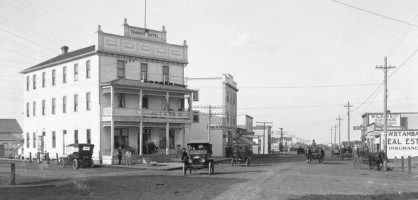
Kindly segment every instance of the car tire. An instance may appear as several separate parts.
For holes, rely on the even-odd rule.
[[[80,164],[78,160],[76,159],[74,159],[72,165],[73,169],[76,170],[79,168]]]
[[[65,167],[65,163],[64,159],[60,159],[59,162],[59,164],[60,168],[64,168]]]

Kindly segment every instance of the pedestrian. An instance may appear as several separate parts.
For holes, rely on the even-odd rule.
[[[122,153],[121,147],[119,147],[118,150],[117,155],[119,163],[117,164],[121,165]]]
[[[131,165],[132,165],[131,161],[132,155],[130,148],[127,148],[126,152],[125,153],[126,161],[126,165],[130,166]]]
[[[314,139],[312,142],[312,146],[311,144],[313,151],[316,151],[316,143]]]
[[[187,161],[188,156],[187,152],[185,148],[183,148],[182,157],[182,161],[185,162]]]

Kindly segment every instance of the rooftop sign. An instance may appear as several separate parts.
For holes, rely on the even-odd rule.
[[[388,127],[392,126],[393,127],[400,127],[401,125],[400,120],[401,122],[401,114],[394,114],[388,113],[387,116],[387,121]],[[377,126],[382,127],[384,119],[383,118],[383,114],[371,114],[367,117],[369,117],[369,122],[367,123],[371,124],[375,123]]]
[[[124,36],[132,38],[139,39],[154,41],[159,42],[166,43],[166,33],[164,25],[162,31],[158,31],[144,28],[129,26],[126,22],[124,25]]]

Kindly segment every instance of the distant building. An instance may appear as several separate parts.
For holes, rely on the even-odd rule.
[[[16,119],[0,119],[0,157],[14,157],[23,152],[18,152],[18,150],[24,142],[22,136],[23,131],[22,130],[19,124]],[[23,151],[23,149],[20,150]]]
[[[97,44],[70,52],[66,46],[62,46],[62,54],[22,71],[25,80],[24,99],[25,114],[24,121],[25,154],[47,151],[53,155],[58,154],[63,155],[65,151],[65,146],[72,143],[90,143],[95,145],[93,155],[94,160],[101,160],[108,165],[119,147],[124,148],[130,147],[138,155],[154,153],[169,154],[177,154],[177,149],[184,146],[185,136],[185,130],[192,122],[192,115],[193,91],[186,87],[184,77],[184,69],[188,63],[188,47],[185,41],[181,45],[171,44],[166,42],[167,33],[164,27],[160,31],[131,26],[125,20],[123,27],[124,35],[118,35],[104,32],[99,25],[97,32]]]
[[[238,90],[237,85],[233,78],[230,74],[225,74],[219,77],[203,78],[186,78],[187,85],[190,89],[197,90],[199,95],[198,100],[194,102],[193,109],[199,111],[199,118],[198,122],[192,124],[190,129],[186,129],[187,140],[209,140],[209,136],[210,138],[210,142],[213,146],[213,156],[226,156],[226,148],[232,145],[233,139],[237,133],[237,94]],[[209,135],[208,130],[209,122],[210,120],[210,137]]]
[[[270,154],[272,149],[271,150],[271,145],[272,137],[271,139],[272,131],[272,126],[267,125],[265,126],[257,126],[253,127],[254,135],[255,136],[258,138],[253,141],[260,145],[260,147],[259,151],[253,153],[260,154]]]

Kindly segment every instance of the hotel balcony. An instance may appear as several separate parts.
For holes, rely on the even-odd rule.
[[[112,120],[115,121],[138,122],[142,121],[145,122],[163,123],[167,122],[172,123],[191,123],[192,119],[192,115],[190,111],[176,111],[156,110],[150,109],[128,108],[113,108],[113,116],[111,107],[104,107],[102,114],[102,122],[108,122]]]

